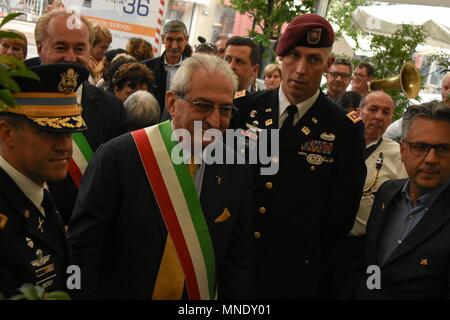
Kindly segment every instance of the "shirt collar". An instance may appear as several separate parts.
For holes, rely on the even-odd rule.
[[[419,206],[426,208],[429,208],[439,196],[448,186],[450,184],[450,180],[445,183],[437,188],[417,198],[416,203],[416,207]],[[410,179],[408,179],[405,183],[401,191],[403,198],[412,203],[412,199],[411,199],[409,191]]]
[[[299,103],[297,106],[298,107],[300,116],[304,115],[312,106],[315,102],[319,96],[320,90],[318,89],[315,94],[306,100]],[[282,86],[280,84],[279,91],[279,116],[281,116],[285,110],[286,110],[289,105],[292,105],[284,93],[282,89]]]
[[[379,138],[371,142],[366,145],[366,148],[368,148],[378,143],[379,141],[382,137],[381,135]]]
[[[10,177],[18,186],[22,191],[32,202],[38,209],[41,207],[44,195],[44,187],[48,187],[46,185],[43,187],[37,184],[33,181],[21,173],[12,166],[0,155],[0,166]]]
[[[181,55],[179,62],[175,64],[169,64],[166,59],[166,55],[164,53],[164,65],[168,67],[176,67],[180,66],[183,60],[183,55]]]

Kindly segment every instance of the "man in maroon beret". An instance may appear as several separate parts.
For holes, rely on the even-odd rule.
[[[355,111],[348,113],[326,98],[320,89],[321,76],[328,71],[334,59],[331,54],[335,34],[330,24],[321,16],[314,14],[306,14],[297,17],[290,23],[279,40],[276,51],[282,62],[282,82],[279,88],[257,93],[235,101],[240,110],[233,122],[234,127],[261,133],[266,129],[270,131],[279,130],[279,144],[273,138],[269,147],[279,147],[279,156],[272,156],[271,162],[280,164],[276,175],[261,175],[261,163],[254,165],[256,199],[254,212],[256,249],[257,297],[261,299],[312,299],[333,297],[331,287],[332,261],[337,258],[333,255],[340,241],[345,238],[352,227],[362,193],[366,172],[364,161],[364,146],[363,125]]]

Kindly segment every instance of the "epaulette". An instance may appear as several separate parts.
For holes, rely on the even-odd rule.
[[[235,99],[241,98],[246,96],[247,90],[240,90],[242,91],[237,91],[234,96],[234,100]]]
[[[5,228],[6,224],[8,220],[8,217],[7,216],[0,213],[0,230]]]
[[[352,111],[346,114],[346,116],[354,123],[356,123],[362,120],[358,113],[356,111]]]

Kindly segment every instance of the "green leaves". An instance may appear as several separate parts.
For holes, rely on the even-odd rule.
[[[15,295],[10,298],[10,300],[70,300],[70,296],[65,292],[61,291],[57,291],[48,293],[41,287],[37,285],[36,286],[29,283],[22,285],[19,290],[20,294]]]
[[[0,56],[0,81],[1,85],[0,94],[0,110],[4,110],[9,107],[13,107],[15,104],[12,94],[20,91],[20,88],[14,80],[13,77],[26,77],[39,80],[37,75],[26,68],[25,64],[17,58],[10,56]],[[14,13],[6,16],[0,24],[0,29],[8,22],[24,13]],[[0,30],[0,38],[20,38],[17,34],[10,32]]]
[[[299,2],[292,0],[230,0],[232,8],[239,12],[250,16],[254,23],[252,30],[249,30],[249,34],[266,49],[270,48],[270,40],[276,40],[280,35],[283,24],[289,22],[296,16],[300,14],[313,12],[314,6],[314,0],[306,0]]]
[[[7,23],[12,20],[19,16],[24,14],[25,13],[17,12],[19,13],[14,13],[10,14],[3,18],[2,22],[0,24],[0,29]]]

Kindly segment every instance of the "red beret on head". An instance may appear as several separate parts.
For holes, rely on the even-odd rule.
[[[332,47],[334,40],[334,32],[332,27],[328,21],[321,16],[316,14],[303,14],[305,15],[298,16],[291,21],[279,40],[276,51],[278,56],[285,56],[289,50],[296,46],[300,46],[316,48],[323,48]]]

